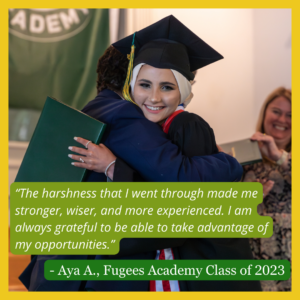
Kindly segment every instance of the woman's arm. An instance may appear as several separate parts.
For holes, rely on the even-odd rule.
[[[218,149],[216,143],[213,131],[207,122],[197,115],[192,113],[184,112],[175,117],[171,124],[168,134],[168,138],[176,145],[177,145],[182,153],[188,157],[208,155],[218,153]],[[82,158],[86,163],[77,162],[73,165],[98,172],[103,172],[112,161],[116,160],[116,163],[109,167],[107,174],[110,179],[117,182],[140,182],[145,180],[134,169],[129,166],[121,159],[117,159],[110,150],[101,144],[97,147],[91,143],[89,143],[89,149],[85,150],[75,147],[71,150],[87,156],[87,158],[74,155],[70,157],[78,161]],[[77,142],[86,145],[88,141],[81,138],[75,138]]]
[[[260,150],[264,156],[278,164],[283,170],[289,170],[290,168],[290,164],[289,164],[291,157],[290,153],[286,153],[283,149],[278,149],[273,137],[269,135],[264,134],[260,132],[256,132],[251,138],[251,140],[255,140],[258,141]]]
[[[88,170],[100,173],[106,172],[106,175],[113,181],[113,177],[116,163],[119,167],[119,161],[113,153],[106,147],[102,144],[97,145],[87,140],[80,137],[73,137],[76,141],[84,146],[88,145],[88,148],[86,149],[74,146],[70,146],[68,149],[78,154],[69,154],[70,158],[75,160],[78,162],[72,162],[73,165],[77,167],[84,168]]]

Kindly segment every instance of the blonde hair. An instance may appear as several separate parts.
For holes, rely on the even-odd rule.
[[[291,90],[289,89],[285,89],[284,87],[280,87],[275,90],[267,97],[262,106],[260,112],[256,128],[256,131],[258,131],[262,133],[265,133],[264,126],[265,113],[268,106],[272,101],[281,96],[285,98],[291,103]],[[291,139],[285,149],[285,151],[290,152],[291,150]]]

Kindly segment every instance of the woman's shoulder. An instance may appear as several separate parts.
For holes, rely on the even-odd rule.
[[[82,110],[82,112],[96,119],[100,120],[105,123],[109,124],[118,123],[122,120],[126,121],[126,123],[130,119],[131,123],[135,121],[146,120],[140,108],[136,105],[128,101],[124,100],[117,94],[107,89],[102,91],[97,95],[95,99],[89,102]]]
[[[196,114],[185,111],[176,116],[173,121],[172,124],[177,125],[177,124],[181,126],[185,124],[197,123],[202,125],[210,127],[209,125],[203,118]]]
[[[193,113],[186,112],[182,112],[176,116],[171,124],[169,129],[168,136],[173,142],[177,144],[182,151],[182,153],[190,157],[193,156],[210,155],[218,152],[213,131],[205,120],[199,116]]]

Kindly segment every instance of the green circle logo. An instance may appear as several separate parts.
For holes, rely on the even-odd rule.
[[[89,22],[91,18],[91,10],[87,9],[9,9],[9,32],[18,37],[26,40],[45,43],[46,42],[56,42],[70,38],[83,30]]]

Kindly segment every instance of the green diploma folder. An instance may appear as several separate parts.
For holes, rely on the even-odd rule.
[[[73,160],[67,156],[72,153],[67,147],[72,146],[86,148],[74,140],[74,137],[81,137],[91,141],[96,144],[99,144],[104,132],[106,125],[95,119],[54,99],[47,97],[44,107],[26,152],[15,181],[18,182],[79,182],[84,181],[87,170],[76,167],[71,164]]]
[[[249,139],[245,139],[243,140],[237,141],[220,145],[224,152],[229,154],[236,158],[238,162],[242,165],[247,165],[256,163],[262,161],[262,158],[260,150],[257,141],[252,141]]]

